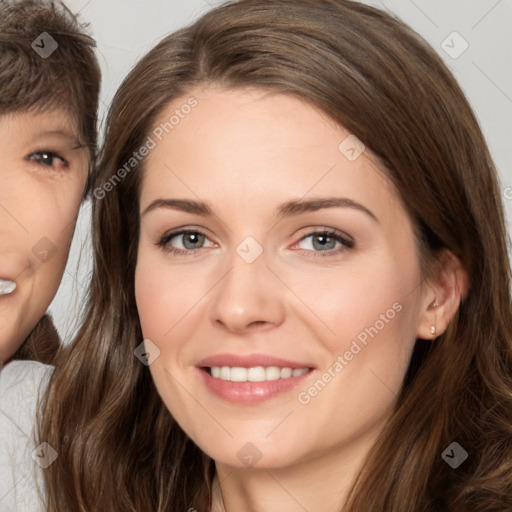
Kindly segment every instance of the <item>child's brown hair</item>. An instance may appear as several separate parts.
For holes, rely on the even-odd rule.
[[[60,1],[40,0],[0,0],[0,115],[29,111],[39,112],[58,108],[68,113],[76,124],[79,138],[82,144],[89,148],[90,156],[89,178],[84,193],[84,198],[88,193],[95,167],[97,139],[97,116],[101,75],[100,68],[94,52],[95,42],[85,31],[75,15]],[[13,358],[18,359],[33,359],[50,364],[60,344],[59,337],[49,316],[45,314]]]
[[[97,139],[97,115],[101,74],[98,62],[94,53],[95,41],[86,33],[76,17],[60,1],[40,0],[0,0],[0,115],[29,110],[38,111],[59,108],[68,112],[77,123],[78,134],[84,145],[90,149],[91,157],[91,171],[94,167]],[[51,52],[55,45],[59,45]]]

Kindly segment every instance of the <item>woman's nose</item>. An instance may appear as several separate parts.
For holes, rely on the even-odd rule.
[[[231,268],[215,287],[212,291],[209,313],[213,323],[233,332],[242,333],[259,329],[267,329],[283,322],[285,307],[284,303],[285,293],[284,287],[267,266],[267,259],[264,251],[256,246],[255,242],[250,240],[245,244],[240,244],[231,259]]]

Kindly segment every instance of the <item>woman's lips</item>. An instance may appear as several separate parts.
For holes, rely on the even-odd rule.
[[[224,400],[234,403],[252,404],[261,402],[292,390],[297,387],[310,375],[314,368],[310,364],[287,360],[267,355],[255,355],[243,356],[223,354],[204,359],[197,365],[204,383],[209,391]]]
[[[223,353],[207,357],[198,362],[196,366],[200,368],[207,367],[237,367],[248,368],[260,366],[265,367],[269,367],[273,366],[283,368],[289,367],[293,369],[300,368],[314,368],[310,363],[291,360],[266,354],[250,354],[246,355]]]
[[[199,370],[202,378],[208,390],[218,397],[229,402],[243,404],[255,404],[272,398],[284,393],[289,392],[297,387],[313,372],[310,368],[306,372],[299,376],[258,382],[234,382],[213,377],[205,368]]]

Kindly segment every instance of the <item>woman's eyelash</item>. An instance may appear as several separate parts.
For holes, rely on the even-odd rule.
[[[166,251],[172,253],[176,255],[183,255],[190,256],[192,252],[198,252],[191,249],[181,249],[167,246],[171,239],[184,235],[188,235],[193,234],[202,236],[206,238],[208,237],[200,231],[196,230],[182,230],[180,231],[174,232],[164,235],[156,244]]]
[[[40,150],[32,153],[26,157],[27,160],[36,162],[45,167],[54,167],[55,165],[54,160],[60,160],[62,167],[69,167],[69,162],[57,153],[53,151],[45,150]]]
[[[341,244],[341,248],[323,251],[305,250],[310,257],[326,257],[338,254],[347,250],[354,248],[355,244],[352,238],[336,230],[328,229],[327,228],[322,230],[313,231],[302,237],[297,244],[308,238],[313,237],[320,238],[318,237],[323,237]]]
[[[301,238],[295,245],[311,237],[321,237],[326,238],[330,241],[334,241],[340,243],[343,247],[324,251],[306,250],[302,250],[308,253],[314,253],[308,255],[314,257],[321,256],[321,257],[333,255],[353,248],[355,244],[353,240],[349,236],[337,231],[329,229],[324,229],[311,232]],[[200,236],[208,239],[207,235],[198,230],[182,230],[166,234],[155,244],[164,250],[175,255],[180,255],[191,256],[197,250],[191,249],[182,249],[169,246],[170,240],[177,237],[191,234]],[[203,247],[197,248],[202,249]]]

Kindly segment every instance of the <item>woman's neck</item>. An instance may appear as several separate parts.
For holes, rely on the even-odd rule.
[[[216,463],[216,473],[213,485],[213,501],[211,512],[273,512],[277,509],[281,512],[313,511],[318,512],[337,512],[341,511],[355,477],[369,449],[375,440],[375,435],[370,439],[362,439],[354,446],[331,450],[315,458],[301,461],[293,465],[280,468],[235,468]]]

